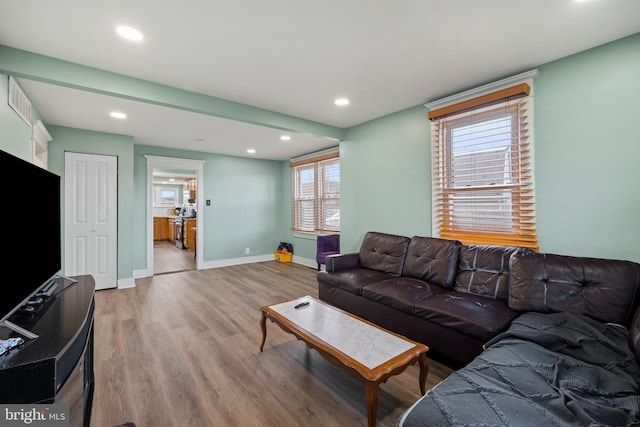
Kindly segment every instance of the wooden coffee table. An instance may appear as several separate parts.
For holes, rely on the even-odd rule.
[[[328,361],[347,370],[349,374],[365,381],[365,389],[368,426],[375,426],[377,413],[378,385],[385,382],[389,377],[402,373],[408,366],[417,361],[420,367],[419,382],[420,391],[424,395],[428,371],[427,346],[381,328],[370,322],[309,296],[306,296],[289,301],[261,307],[262,315],[260,323],[263,335],[260,351],[262,352],[266,339],[266,318],[270,319],[285,331],[291,333],[311,347],[315,349]],[[294,308],[301,303],[309,303],[299,308]]]

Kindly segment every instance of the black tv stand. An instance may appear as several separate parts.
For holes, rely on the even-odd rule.
[[[72,284],[77,283],[77,280],[63,276],[57,276],[47,282],[28,300],[17,310],[11,318],[4,321],[0,325],[5,326],[19,334],[25,338],[30,339],[38,338],[38,335],[32,331],[18,325],[18,324],[29,323],[35,319],[38,313],[43,307],[47,301],[58,287],[58,281],[63,280]],[[65,285],[65,289],[69,288]]]
[[[57,282],[55,280],[51,280],[43,286],[35,295],[37,297],[46,298],[50,297],[57,288],[58,286]]]
[[[13,349],[0,357],[0,402],[4,404],[40,404],[59,403],[70,407],[70,426],[89,426],[93,397],[94,383],[93,360],[93,329],[95,281],[91,275],[74,277],[71,281],[64,278],[56,278],[57,290],[44,303],[40,311],[34,314],[26,316],[16,313],[5,323],[12,323],[12,328],[0,325],[0,338],[5,339],[17,336],[13,326],[25,330],[31,331],[36,335],[35,339],[27,340],[21,347]]]

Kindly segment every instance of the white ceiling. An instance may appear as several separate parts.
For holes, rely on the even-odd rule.
[[[640,28],[640,0],[422,0],[249,0],[239,1],[185,0],[178,2],[151,0],[94,2],[83,0],[4,1],[0,15],[0,44],[220,98],[342,128],[346,128],[506,76],[639,32]],[[281,160],[336,145],[336,141],[295,133],[290,142],[279,141],[280,130],[22,79],[21,85],[47,123],[134,136],[135,143],[244,156],[248,147],[258,150],[254,157]],[[113,28],[123,24],[136,27],[146,36],[140,44],[119,39]],[[115,121],[107,115],[116,105],[130,116],[124,121]],[[335,97],[349,97],[351,105],[339,108],[333,104]]]

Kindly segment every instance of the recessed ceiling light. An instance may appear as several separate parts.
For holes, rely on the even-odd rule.
[[[125,114],[121,112],[113,111],[115,112],[111,112],[110,115],[113,118],[120,119],[124,119],[127,117],[126,114]]]
[[[247,149],[247,153],[252,154],[253,154],[257,151],[254,149]]]
[[[288,141],[292,138],[288,135],[284,135],[280,136],[280,138],[282,141]]]
[[[125,26],[120,26],[116,28],[116,32],[122,37],[128,40],[135,41],[140,41],[144,38],[141,32],[133,28]]]
[[[349,104],[349,100],[346,98],[339,98],[334,101],[335,105],[340,106],[345,106]]]

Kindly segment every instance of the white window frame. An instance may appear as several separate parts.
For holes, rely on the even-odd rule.
[[[292,163],[292,228],[295,233],[320,234],[327,233],[336,233],[340,231],[339,222],[337,227],[326,226],[326,219],[335,215],[335,206],[331,207],[327,207],[328,204],[335,204],[337,202],[338,207],[337,212],[339,216],[340,195],[339,188],[337,194],[335,188],[329,191],[323,187],[324,183],[324,167],[331,165],[339,164],[339,156],[332,156],[334,157]],[[311,203],[313,206],[313,226],[303,227],[299,215],[301,203]],[[313,170],[313,187],[312,192],[307,191],[303,196],[301,178],[301,172],[307,170]]]
[[[464,122],[464,108],[462,113],[451,114],[453,126],[446,124],[446,118],[443,124],[434,125],[432,129],[432,144],[438,141],[445,146],[433,147],[432,159],[434,166],[432,173],[433,177],[432,202],[432,236],[440,237],[439,221],[442,217],[439,209],[443,209],[442,191],[449,194],[460,194],[466,191],[473,191],[473,187],[466,189],[454,186],[448,179],[449,172],[437,171],[435,165],[441,165],[437,168],[450,166],[454,155],[452,152],[445,153],[441,150],[451,150],[447,145],[451,143],[449,132],[457,126],[461,126]],[[524,83],[530,87],[531,91],[528,96],[533,100],[533,81],[538,72],[537,69],[524,73],[445,98],[424,105],[430,110],[451,109],[475,99]],[[530,133],[529,148],[533,152],[533,112],[530,110],[528,128]],[[483,231],[489,234],[496,231],[504,226],[497,225],[495,229],[488,228]],[[531,163],[529,170],[534,171],[533,156],[528,159]],[[530,177],[529,182],[533,195],[533,176]],[[450,157],[449,158],[438,161],[437,155]],[[505,191],[510,191],[510,185],[502,185]],[[530,246],[537,250],[537,240]],[[455,215],[445,215],[448,219],[455,218]],[[487,188],[478,187],[479,191]],[[488,241],[483,244],[493,244]],[[493,187],[498,190],[500,186]],[[447,138],[444,142],[441,138]],[[440,132],[436,136],[435,132]]]
[[[178,194],[178,189],[174,187],[166,187],[154,186],[153,199],[153,207],[175,207],[179,205]],[[166,200],[163,197],[163,192],[173,192],[173,197]]]

